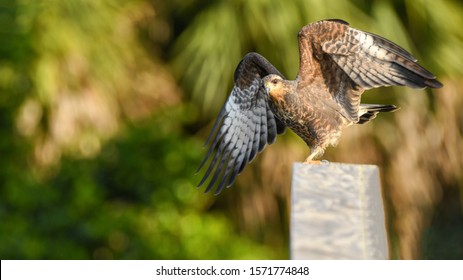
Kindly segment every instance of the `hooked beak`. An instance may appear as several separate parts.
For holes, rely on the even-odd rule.
[[[261,88],[267,95],[269,93],[267,87],[266,88],[265,84],[263,80],[261,83]]]

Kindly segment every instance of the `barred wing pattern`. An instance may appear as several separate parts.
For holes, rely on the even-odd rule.
[[[198,187],[203,185],[210,177],[208,185],[205,192],[209,192],[217,183],[217,188],[215,194],[219,194],[224,188],[231,186],[236,177],[250,161],[254,159],[258,152],[262,151],[266,145],[274,142],[277,135],[284,132],[285,126],[274,115],[269,108],[262,85],[262,78],[270,74],[276,74],[282,77],[284,76],[263,57],[256,53],[249,53],[242,60],[235,71],[234,80],[234,86],[228,99],[221,111],[206,142],[209,148],[205,158],[198,169],[198,171],[211,159],[208,167]]]
[[[396,44],[377,35],[351,28],[347,22],[340,20],[325,20],[308,25],[302,28],[300,35],[301,52],[313,52],[313,56],[318,58],[324,76],[335,85],[336,89],[332,92],[336,100],[347,112],[352,121],[358,120],[358,112],[360,97],[364,90],[386,86],[407,86],[413,88],[438,88],[443,87],[433,74],[418,64],[416,58]],[[308,63],[306,69],[301,69],[301,72],[310,75],[312,70],[308,68],[312,65]],[[304,40],[309,40],[312,47],[308,47]]]
[[[322,47],[325,52],[329,54],[332,58],[349,76],[352,80],[364,89],[395,85],[416,88],[422,88],[429,87],[434,88],[443,86],[436,79],[434,75],[417,63],[417,59],[401,47],[379,36],[369,33],[360,31],[349,27],[343,39],[324,43]],[[344,46],[341,48],[334,48],[340,41]]]

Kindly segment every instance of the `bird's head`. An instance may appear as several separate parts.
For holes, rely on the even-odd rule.
[[[263,79],[263,84],[262,84],[267,94],[270,95],[278,94],[283,88],[284,81],[282,77],[279,76],[274,74],[266,75]]]

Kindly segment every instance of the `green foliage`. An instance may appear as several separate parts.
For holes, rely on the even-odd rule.
[[[213,198],[194,188],[199,179],[194,174],[203,151],[197,139],[183,131],[184,121],[192,121],[182,105],[171,106],[179,99],[170,77],[158,62],[150,60],[137,38],[138,21],[149,17],[152,8],[144,1],[47,1],[26,4],[21,1],[2,1],[0,5],[3,35],[0,50],[0,159],[0,254],[1,258],[28,259],[206,259],[276,258],[279,253],[240,234],[237,227],[224,211],[209,210]],[[92,153],[86,153],[89,144],[98,147],[110,136],[114,137]],[[168,111],[161,106],[170,106]]]
[[[158,115],[135,127],[128,127],[121,137],[107,144],[99,156],[91,160],[63,159],[61,166],[51,178],[38,182],[28,174],[23,174],[18,166],[3,186],[1,194],[2,199],[1,216],[2,225],[0,254],[2,258],[67,259],[242,259],[276,257],[275,253],[264,246],[255,244],[247,238],[239,236],[225,213],[213,212],[205,213],[212,199],[194,188],[198,178],[194,175],[197,161],[201,154],[201,146],[197,141],[182,134],[172,120],[178,119],[178,112]]]

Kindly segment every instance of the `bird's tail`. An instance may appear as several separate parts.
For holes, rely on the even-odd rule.
[[[358,124],[362,124],[366,123],[370,121],[376,117],[378,113],[383,112],[393,112],[399,109],[397,106],[393,105],[368,104],[367,104],[360,104],[360,115],[359,119]]]

